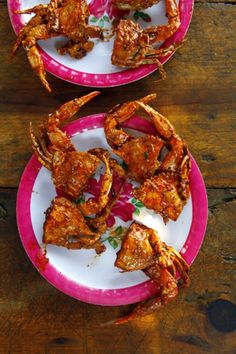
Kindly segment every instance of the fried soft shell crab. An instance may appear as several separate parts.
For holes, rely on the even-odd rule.
[[[159,60],[161,58],[172,53],[183,44],[181,43],[174,43],[167,48],[159,49],[154,48],[153,45],[158,42],[165,40],[176,32],[180,25],[180,21],[179,12],[176,0],[165,0],[166,10],[166,15],[168,19],[168,25],[160,25],[148,27],[144,29],[138,24],[129,19],[121,19],[116,30],[116,35],[112,55],[112,63],[118,66],[136,68],[142,65],[156,63],[160,70],[163,79],[165,77],[165,73]],[[117,0],[115,3],[118,8],[122,9],[137,10],[144,9],[158,2],[154,0],[146,1],[138,0],[127,0],[123,1]]]
[[[69,40],[65,46],[60,48],[59,51],[62,55],[67,52],[73,57],[78,58],[82,58],[88,52],[92,50],[94,43],[88,39],[91,38],[103,38],[103,32],[101,28],[97,26],[92,26],[88,25],[89,11],[87,4],[85,0],[51,0],[49,4],[45,5],[38,5],[32,8],[16,12],[20,14],[27,14],[34,13],[34,15],[24,27],[19,32],[14,46],[12,52],[12,56],[15,56],[20,45],[22,45],[26,51],[29,62],[32,68],[39,77],[42,83],[47,90],[52,91],[46,79],[46,75],[43,62],[37,46],[37,41],[59,36],[66,36]]]
[[[128,315],[113,322],[116,324],[122,324],[129,321],[137,319],[145,315],[147,315],[174,300],[178,295],[179,288],[185,287],[189,285],[189,278],[188,274],[189,270],[189,266],[178,252],[161,241],[156,231],[143,225],[134,222],[128,230],[123,240],[121,249],[118,253],[115,263],[116,266],[124,271],[131,271],[140,270],[144,271],[146,275],[150,277],[159,288],[159,290],[157,294],[151,298],[137,305],[133,311]],[[180,275],[178,280],[177,272]]]
[[[167,119],[147,104],[151,100],[155,98],[156,94],[151,94],[139,100],[128,102],[113,108],[105,117],[104,126],[105,134],[108,142],[113,149],[114,153],[123,159],[127,167],[127,173],[130,178],[142,184],[134,190],[134,196],[142,202],[147,207],[162,215],[165,221],[171,219],[175,221],[180,214],[190,195],[189,180],[189,175],[191,167],[191,162],[188,149],[186,144],[175,131],[173,127]],[[142,109],[147,113],[150,120],[156,130],[157,134],[153,135],[148,134],[143,137],[134,138],[120,127],[120,124],[129,119],[138,109]],[[167,151],[164,156],[161,153],[165,147]]]

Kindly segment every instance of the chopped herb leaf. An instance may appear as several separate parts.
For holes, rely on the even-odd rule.
[[[141,215],[140,214],[140,210],[137,208],[135,208],[134,214],[137,216]]]
[[[106,15],[104,15],[103,18],[104,21],[109,22],[110,22],[110,20],[108,16]]]
[[[123,161],[121,165],[123,168],[123,169],[127,171],[128,169],[128,165]]]
[[[104,20],[101,18],[98,23],[98,26],[102,28],[104,27]]]
[[[143,21],[147,22],[151,22],[151,18],[147,13],[139,12],[139,18],[140,16],[143,20]]]
[[[122,226],[118,226],[115,231],[115,234],[118,236],[122,234],[123,230]]]
[[[118,247],[118,243],[117,242],[113,237],[109,237],[108,240],[109,244],[114,248],[112,249],[116,249]]]
[[[140,208],[144,207],[144,205],[141,201],[137,201],[135,204],[136,207]]]
[[[132,198],[131,201],[131,203],[135,205],[136,207],[140,208],[144,207],[144,204],[140,201],[135,198]]]
[[[91,18],[90,21],[91,22],[95,23],[96,22],[98,21],[98,17],[97,19],[95,16]]]
[[[87,220],[91,220],[92,218],[88,216],[84,216],[84,219]]]
[[[140,16],[138,11],[136,11],[133,15],[135,21],[139,21],[138,20]]]
[[[74,203],[77,204],[83,204],[85,202],[85,198],[84,195],[81,195],[80,197],[74,200]]]

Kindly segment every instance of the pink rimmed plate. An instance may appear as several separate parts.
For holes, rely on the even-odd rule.
[[[114,87],[130,83],[138,80],[148,75],[157,69],[156,65],[146,65],[136,69],[127,69],[116,67],[111,64],[111,55],[113,46],[114,38],[106,42],[95,40],[95,45],[93,50],[80,60],[72,58],[68,55],[63,56],[57,53],[56,47],[65,42],[65,38],[61,37],[57,37],[42,41],[38,41],[40,51],[46,70],[57,77],[75,84],[92,87]],[[112,0],[90,0],[89,5],[91,15],[89,24],[109,28],[115,16],[117,16],[117,12],[112,5]],[[30,8],[41,3],[47,3],[47,0],[8,0],[8,8],[12,26],[17,34],[26,22],[27,23],[32,15],[23,15],[15,14],[16,10]],[[178,0],[180,13],[181,24],[177,32],[162,44],[163,48],[167,47],[173,43],[182,41],[186,34],[190,23],[193,10],[194,0]],[[141,12],[137,21],[142,27],[152,26],[158,24],[163,24],[167,23],[164,0],[161,0],[159,3]],[[134,12],[130,12],[126,17],[133,19],[137,18]],[[171,54],[159,60],[164,64],[171,56]],[[142,19],[147,19],[151,22],[146,22]]]
[[[161,217],[146,208],[131,196],[132,186],[130,180],[124,187],[119,199],[113,208],[108,220],[109,228],[103,238],[107,248],[105,252],[98,256],[94,250],[68,250],[64,248],[51,245],[47,246],[47,254],[45,255],[42,243],[43,227],[45,212],[56,195],[56,191],[51,180],[50,172],[40,165],[34,155],[28,163],[21,178],[17,198],[17,221],[21,240],[26,251],[33,264],[47,281],[61,291],[77,299],[90,303],[101,305],[122,305],[136,302],[146,299],[157,291],[156,285],[140,271],[121,273],[114,265],[116,254],[120,246],[119,241],[120,236],[134,219],[157,230],[162,240],[179,250],[188,264],[192,264],[200,249],[204,236],[207,220],[207,199],[205,186],[199,169],[193,158],[190,179],[191,196],[182,213],[176,222],[170,221],[165,225]],[[65,130],[71,137],[74,144],[79,150],[86,151],[90,148],[99,147],[110,149],[106,142],[103,126],[104,114],[98,114],[79,119],[66,126]],[[135,133],[155,133],[153,126],[147,121],[135,116],[124,125]],[[89,189],[91,197],[96,196],[99,185],[99,179],[95,176],[92,180]]]

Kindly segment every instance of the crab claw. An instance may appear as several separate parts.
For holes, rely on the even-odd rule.
[[[96,214],[105,208],[109,200],[109,195],[112,185],[113,177],[113,173],[109,163],[109,153],[106,149],[99,148],[95,149],[89,150],[89,153],[96,156],[104,163],[105,167],[105,172],[102,178],[102,180],[99,197],[96,199],[89,199],[84,203],[80,205],[80,209],[83,214],[83,215],[87,215]]]
[[[100,94],[100,92],[98,91],[94,91],[90,93],[79,98],[76,98],[72,100],[67,102],[61,106],[60,107],[56,112],[49,115],[47,120],[46,122],[47,128],[49,132],[54,130],[55,128],[56,127],[66,120],[67,120],[73,117],[80,109],[83,106],[96,96]]]
[[[66,133],[62,132],[59,127],[64,121],[69,119],[73,117],[81,108],[85,104],[95,97],[101,93],[99,91],[95,91],[79,98],[76,98],[63,104],[55,113],[50,114],[46,120],[41,127],[42,133],[47,135],[52,145],[53,145],[57,148],[64,150],[71,147],[71,142]]]
[[[137,104],[139,106],[148,114],[152,121],[152,122],[156,129],[158,133],[162,138],[166,139],[170,139],[173,134],[174,130],[173,126],[171,124],[167,118],[166,118],[158,112],[148,105],[140,101],[138,101]]]
[[[152,100],[156,98],[156,94],[150,94],[138,100],[127,102],[121,105],[117,105],[106,114],[104,122],[104,128],[106,137],[108,142],[111,147],[116,148],[121,145],[129,139],[129,134],[122,130],[123,129],[118,129],[118,125],[132,117],[135,112],[139,107],[138,102],[147,103]]]
[[[101,93],[99,91],[95,91],[79,98],[76,98],[63,104],[55,113],[50,114],[44,122],[40,126],[40,132],[39,136],[36,136],[33,130],[32,123],[30,123],[30,135],[32,143],[32,147],[38,159],[46,168],[51,169],[52,163],[53,151],[58,151],[58,154],[67,151],[74,151],[75,149],[70,139],[65,132],[62,131],[59,127],[60,124],[66,120],[71,118],[78,112],[80,108],[88,102],[95,97]],[[97,159],[94,157],[95,160],[99,160]]]

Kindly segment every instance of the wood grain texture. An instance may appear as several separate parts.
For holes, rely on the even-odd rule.
[[[0,224],[0,292],[0,353],[27,353],[33,354],[50,353],[85,353],[98,354],[111,353],[118,354],[122,353],[137,354],[218,353],[231,354],[235,353],[236,343],[235,333],[225,333],[217,331],[210,323],[207,314],[208,304],[217,299],[225,299],[235,303],[236,285],[236,248],[235,239],[236,222],[235,213],[236,201],[230,199],[236,195],[236,190],[227,191],[220,189],[216,191],[212,189],[208,190],[209,202],[209,221],[206,236],[201,250],[191,269],[191,284],[189,288],[184,290],[175,301],[164,308],[158,313],[146,317],[141,320],[121,326],[111,326],[101,327],[101,324],[128,312],[133,306],[113,307],[103,307],[85,304],[62,294],[46,282],[33,267],[26,255],[21,244],[17,231],[15,221],[15,207],[16,189],[0,189],[0,196],[1,215]]]
[[[0,164],[1,168],[0,185],[0,354],[152,354],[236,354],[236,332],[224,333],[216,330],[208,318],[209,304],[218,299],[224,299],[236,304],[236,172],[235,111],[236,65],[235,34],[236,0],[197,0],[186,43],[165,66],[168,76],[165,82],[157,82],[157,72],[138,82],[123,87],[101,90],[101,95],[81,110],[81,115],[107,111],[112,105],[153,92],[157,92],[157,101],[152,105],[171,120],[179,134],[185,138],[200,167],[208,188],[209,208],[209,220],[206,236],[201,250],[191,269],[191,285],[181,293],[175,301],[159,312],[135,322],[118,327],[100,325],[129,312],[132,306],[110,308],[84,304],[61,293],[45,281],[31,264],[20,242],[16,224],[15,208],[17,188],[21,174],[32,153],[28,133],[29,121],[36,125],[49,113],[66,101],[90,92],[90,89],[68,83],[47,74],[54,93],[48,95],[29,66],[24,51],[20,50],[13,62],[9,62],[10,51],[15,39],[7,13],[6,0],[0,0],[0,34],[1,38],[0,55]]]
[[[236,147],[235,136],[235,112],[236,108],[235,97],[236,76],[235,71],[236,66],[235,43],[234,39],[236,7],[231,4],[222,4],[196,3],[195,9],[186,44],[181,48],[165,66],[168,76],[167,80],[163,82],[156,82],[157,72],[140,81],[120,88],[103,89],[100,97],[95,99],[81,111],[81,115],[106,111],[114,104],[139,97],[152,92],[157,92],[157,101],[152,104],[172,121],[177,130],[186,140],[201,169],[208,187],[236,187],[235,165],[236,159],[234,152]],[[28,128],[30,120],[36,124],[47,114],[53,111],[65,101],[89,92],[89,89],[66,83],[48,74],[49,80],[53,88],[53,92],[50,96],[42,87],[39,81],[29,67],[25,54],[22,49],[14,60],[9,64],[9,53],[15,37],[7,17],[6,5],[1,4],[0,20],[2,43],[0,50],[0,74],[2,78],[0,85],[0,118],[1,152],[0,161],[1,167],[0,186],[17,187],[23,168],[31,154],[31,149],[28,136]]]

